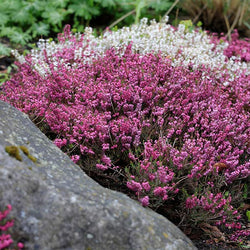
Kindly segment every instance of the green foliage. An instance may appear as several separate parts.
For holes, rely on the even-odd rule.
[[[150,19],[155,19],[158,21],[168,10],[173,5],[174,1],[175,0],[122,0],[124,1],[120,1],[120,5],[122,8],[122,12],[118,13],[116,17],[121,19],[122,21],[124,16],[125,17],[127,18],[121,24],[129,25],[130,24],[134,22],[134,23],[138,23],[140,18],[144,17],[148,17]],[[128,16],[127,15],[128,13],[132,14]],[[133,15],[132,17],[131,19],[131,15]]]
[[[77,17],[81,17],[85,19],[85,20],[89,20],[93,18],[92,17],[100,14],[100,9],[95,6],[94,5],[94,1],[92,0],[86,1],[82,1],[74,0],[74,2],[73,0],[69,6],[69,11],[70,13],[74,13],[75,17],[75,20]]]
[[[115,20],[124,16],[126,16],[124,22],[119,23],[121,25],[129,25],[134,22],[138,22],[140,18],[145,16],[151,19],[154,18],[159,19],[172,5],[174,0],[95,0],[10,0],[0,0],[0,36],[8,39],[12,47],[16,47],[15,45],[20,44],[23,46],[35,41],[40,38],[55,37],[57,33],[61,32],[64,25],[69,24],[77,31],[82,32],[84,31],[84,27],[88,25],[91,21],[95,22],[99,16],[100,19],[106,18],[103,24],[107,26],[111,24]],[[0,55],[10,55],[10,49],[0,43]],[[131,15],[126,14],[131,11]]]
[[[202,31],[202,22],[200,21],[196,24],[193,23],[191,19],[185,20],[181,20],[177,19],[172,22],[173,27],[174,26],[178,26],[179,24],[183,24],[185,27],[185,33],[192,32],[194,30],[200,30],[201,33]],[[223,43],[223,40],[222,41]]]
[[[10,79],[10,74],[12,69],[10,65],[7,69],[8,70],[4,73],[0,73],[0,86],[6,81]]]
[[[249,223],[250,221],[250,210],[247,210],[246,215],[248,219]]]
[[[36,37],[40,35],[47,37],[48,36],[50,32],[49,31],[49,24],[44,23],[40,22],[38,23],[33,23],[31,27],[30,26],[32,37]]]
[[[195,27],[194,26],[191,20],[184,20],[180,21],[180,23],[181,24],[185,25],[185,31],[191,32]]]
[[[104,8],[113,8],[119,4],[120,0],[106,0],[102,1],[98,0],[71,0],[73,1],[65,0],[52,0],[54,1],[46,0],[0,0],[0,37],[4,37],[8,39],[12,45],[18,44],[25,45],[30,42],[38,39],[42,37],[55,36],[57,32],[61,32],[64,25],[66,24],[70,24],[76,29],[80,28],[79,31],[83,31],[83,27],[87,25],[89,20],[93,19],[95,16],[100,15]],[[10,51],[0,44],[0,55],[7,55]]]
[[[246,199],[248,198],[249,193],[248,189],[248,185],[246,184],[244,184],[243,191],[244,189],[243,194],[243,198]]]
[[[2,43],[0,43],[0,55],[4,55],[9,56],[11,51],[11,49],[4,44]]]

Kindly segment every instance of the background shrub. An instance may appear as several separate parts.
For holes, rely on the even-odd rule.
[[[247,0],[233,0],[235,1],[227,0],[184,0],[180,2],[180,6],[184,12],[186,12],[193,18],[193,22],[196,23],[201,20],[204,29],[219,33],[224,32],[230,39],[230,35],[235,28],[244,36],[249,36],[250,20],[249,21],[250,12],[250,8]]]

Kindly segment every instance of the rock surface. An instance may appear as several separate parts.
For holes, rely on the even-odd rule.
[[[140,204],[121,193],[105,189],[91,179],[47,138],[35,126],[26,115],[6,103],[0,101],[0,209],[3,210],[7,204],[11,204],[13,208],[10,215],[16,220],[11,232],[14,240],[24,242],[26,249],[39,249],[44,250],[61,249],[86,249],[90,250],[109,249],[119,250],[126,249],[162,249],[175,250],[196,249],[192,243],[178,228],[165,218],[149,209],[143,208]],[[6,151],[6,146],[15,146],[23,160],[16,160],[14,153],[11,157]],[[21,150],[20,145],[28,149],[29,153]]]

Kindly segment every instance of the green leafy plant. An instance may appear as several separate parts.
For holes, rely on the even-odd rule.
[[[9,47],[2,43],[0,43],[0,55],[10,55],[11,49]]]
[[[106,25],[112,27],[119,23],[119,25],[129,25],[135,21],[137,23],[142,16],[146,16],[150,18],[158,18],[173,6],[174,0],[162,1],[164,0],[87,0],[83,1],[79,0],[56,0],[52,1],[46,0],[2,0],[0,3],[1,14],[0,12],[0,38],[6,39],[6,43],[0,42],[0,55],[5,55],[9,56],[11,52],[11,48],[17,49],[18,48],[33,47],[29,44],[41,38],[55,37],[65,24],[70,24],[72,28],[79,32],[83,32],[85,27],[89,26],[90,22],[98,22],[98,17],[101,19],[106,18]],[[103,28],[103,21],[99,24]]]
[[[52,1],[46,0],[2,0],[0,3],[1,14],[0,12],[0,37],[5,38],[11,47],[16,48],[17,44],[24,46],[30,42],[38,40],[38,38],[53,37],[59,32],[61,31],[63,26],[68,23],[70,24],[79,31],[83,31],[84,27],[88,25],[90,20],[101,14],[104,9],[113,12],[115,8],[118,8],[123,1],[113,0],[106,0],[102,1],[98,0],[88,0],[84,1],[78,0],[56,0]],[[0,42],[0,55],[10,55],[10,50],[7,46]]]
[[[250,210],[247,210],[246,215],[248,219],[249,223],[250,221]]]
[[[196,28],[201,26],[203,24],[200,22],[198,22],[197,25],[194,25],[192,21],[190,19],[188,20],[183,20],[178,23],[181,24],[185,25],[185,31],[187,32],[191,32],[196,29]]]
[[[175,0],[169,0],[165,1],[161,0],[128,0],[120,3],[121,6],[124,11],[123,10],[122,15],[117,16],[117,20],[108,27],[112,27],[123,21],[125,19],[130,21],[124,23],[128,24],[133,22],[137,24],[138,24],[140,19],[143,17],[147,17],[151,19],[156,18],[154,19],[158,19],[167,13],[171,11],[174,6],[179,2],[179,0],[173,1]]]
[[[0,73],[0,86],[6,81],[10,79],[10,74],[12,70],[12,67],[10,66],[8,67],[7,68],[7,69],[5,73]]]

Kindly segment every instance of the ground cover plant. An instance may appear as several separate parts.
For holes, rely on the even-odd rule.
[[[62,0],[57,1],[25,0],[9,0],[11,1],[2,0],[0,4],[1,12],[0,17],[0,37],[8,38],[12,43],[17,44],[26,45],[35,38],[48,37],[52,36],[61,30],[66,23],[70,22],[74,24],[74,28],[80,29],[84,26],[87,25],[90,20],[101,13],[105,8],[114,10],[116,4],[118,9],[118,1],[99,1],[101,0],[86,1],[72,0],[74,1]],[[0,52],[8,53],[8,47],[5,47],[3,43],[0,43]]]
[[[148,206],[156,210],[164,210],[166,216],[175,221],[184,231],[188,228],[200,228],[212,237],[225,242],[237,242],[244,245],[250,232],[243,223],[245,214],[244,206],[249,198],[250,152],[250,84],[249,59],[250,49],[248,40],[239,41],[236,32],[229,44],[224,37],[217,37],[194,27],[187,21],[175,28],[162,22],[151,21],[150,26],[145,18],[138,24],[112,32],[108,30],[100,37],[95,37],[90,27],[86,29],[84,34],[72,34],[69,26],[65,26],[64,33],[58,35],[58,43],[48,40],[40,40],[38,47],[25,57],[15,52],[19,69],[1,88],[0,98],[28,114],[35,124],[59,147],[87,172],[91,172],[110,180],[115,180],[124,183],[143,206]],[[217,236],[212,234],[217,230]]]
[[[0,238],[0,249],[6,249],[6,248],[11,246],[13,242],[13,239],[12,239],[10,234],[3,233],[6,231],[11,227],[14,225],[14,220],[6,220],[7,215],[9,214],[12,208],[13,207],[9,204],[8,203],[6,210],[2,211],[0,211],[0,233],[1,231]],[[23,249],[24,245],[20,242],[19,242],[16,249],[20,250]]]

